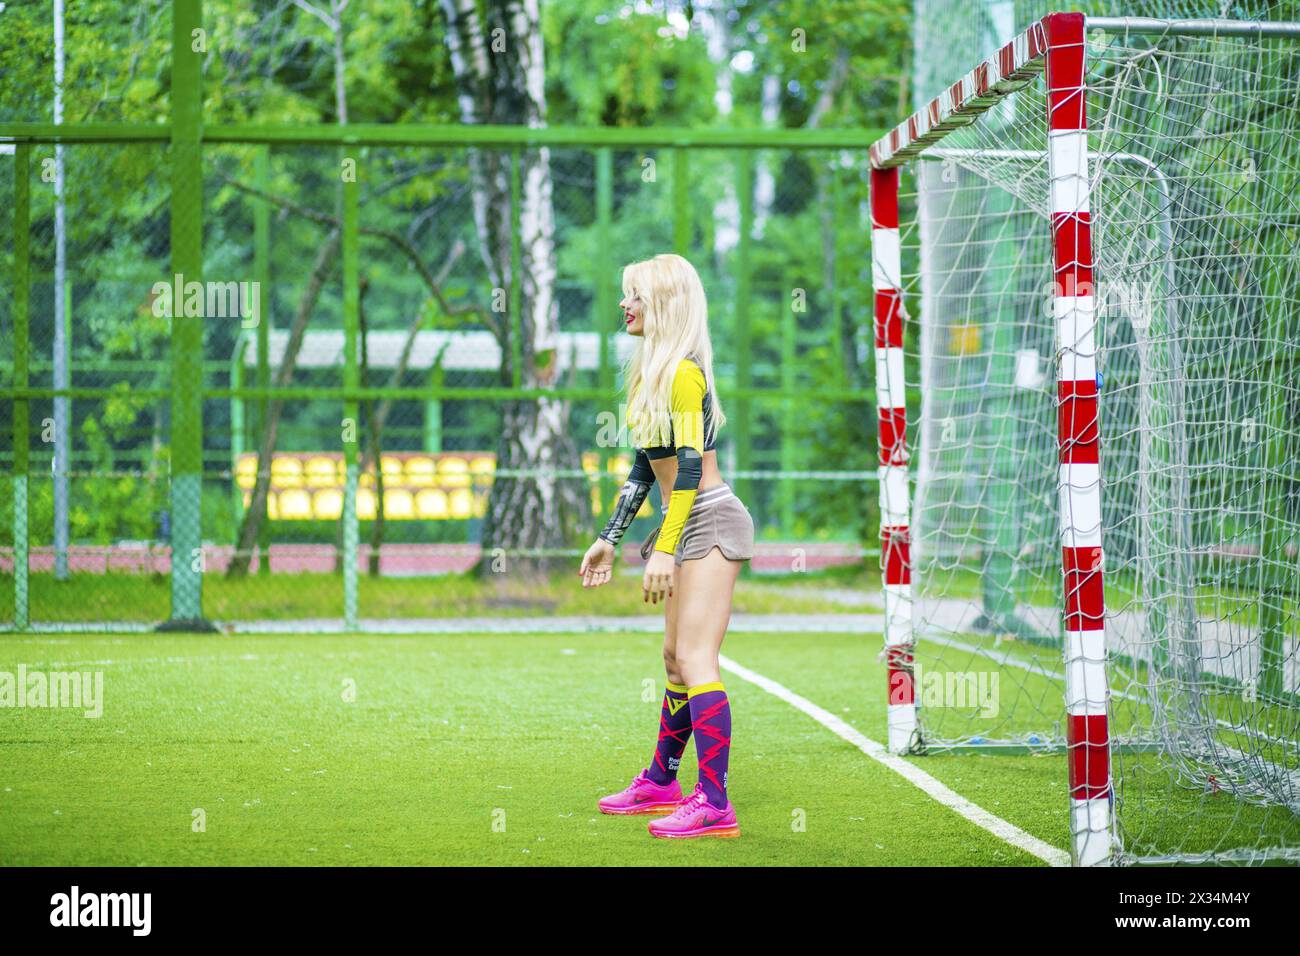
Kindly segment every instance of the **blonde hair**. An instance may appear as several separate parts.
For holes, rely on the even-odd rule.
[[[670,405],[673,380],[681,361],[689,357],[700,367],[706,381],[713,433],[726,421],[717,397],[712,364],[713,356],[707,321],[707,301],[703,285],[694,267],[684,258],[674,254],[663,254],[624,267],[622,284],[625,295],[635,291],[644,303],[644,333],[623,372],[627,390],[627,420],[634,442],[640,447],[667,446],[672,435]],[[704,435],[706,442],[715,435]]]

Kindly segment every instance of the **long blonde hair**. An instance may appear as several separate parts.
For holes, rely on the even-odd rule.
[[[707,301],[703,285],[694,267],[686,259],[674,254],[663,254],[624,267],[622,283],[624,294],[638,293],[644,304],[644,333],[623,372],[627,390],[627,421],[634,442],[640,447],[667,446],[672,435],[670,405],[673,379],[681,361],[689,357],[701,368],[707,385],[713,433],[726,421],[717,396],[712,365],[713,355],[707,320]],[[704,436],[707,443],[714,434]]]

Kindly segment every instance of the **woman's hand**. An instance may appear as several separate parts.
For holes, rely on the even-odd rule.
[[[657,604],[660,600],[672,595],[675,582],[675,562],[673,556],[661,551],[654,550],[646,564],[643,579],[643,587],[644,601]]]
[[[615,550],[614,546],[602,538],[598,538],[587,551],[583,558],[579,573],[583,580],[583,588],[598,587],[608,582],[612,575],[612,569]]]

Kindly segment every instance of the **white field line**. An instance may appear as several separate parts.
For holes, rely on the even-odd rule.
[[[939,803],[1003,841],[1053,866],[1068,866],[1071,860],[1068,853],[1033,836],[971,802],[919,768],[900,757],[891,753],[881,744],[867,737],[837,716],[770,679],[721,654],[720,663],[723,668],[801,711],[872,759],[901,776]]]

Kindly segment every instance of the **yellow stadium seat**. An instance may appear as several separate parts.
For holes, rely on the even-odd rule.
[[[309,493],[301,489],[293,488],[280,492],[279,511],[281,516],[287,520],[297,520],[308,519],[312,517],[312,502]]]
[[[414,456],[406,460],[405,472],[407,485],[418,487],[432,487],[436,485],[436,464],[432,458],[425,456]]]
[[[357,492],[357,514],[358,520],[374,520],[376,513],[376,497],[374,491],[369,488],[359,488]]]
[[[275,455],[272,460],[271,473],[273,486],[280,489],[298,488],[302,487],[302,463],[298,458],[289,456]]]
[[[463,457],[446,456],[439,459],[438,466],[440,486],[445,489],[453,489],[466,488],[470,487],[469,464]]]
[[[385,484],[401,484],[404,471],[402,459],[389,455],[383,455],[381,458],[381,466],[384,478]]]
[[[473,486],[476,491],[481,494],[486,492],[492,484],[496,466],[495,456],[477,456],[471,461],[470,468],[471,473],[474,477]]]
[[[256,483],[257,455],[247,453],[240,456],[237,462],[235,474],[237,486],[242,490],[251,491]]]
[[[449,508],[451,517],[458,519],[466,519],[473,516],[474,510],[473,496],[468,488],[459,488],[452,491],[449,496]]]
[[[415,500],[416,512],[421,519],[436,520],[446,519],[449,515],[449,506],[447,494],[440,489],[423,489],[417,493]]]
[[[415,516],[413,498],[410,492],[402,488],[386,489],[384,495],[384,508],[386,517],[395,520],[411,519]]]
[[[316,456],[307,460],[304,470],[306,486],[310,488],[328,488],[337,487],[340,483],[340,467],[341,461],[337,458],[320,456]]]
[[[278,507],[278,496],[274,491],[268,493],[267,504],[267,514],[269,519],[276,520],[280,517]]]
[[[315,518],[323,520],[335,520],[341,517],[343,505],[343,492],[338,488],[328,488],[315,492],[313,499],[313,509]]]

